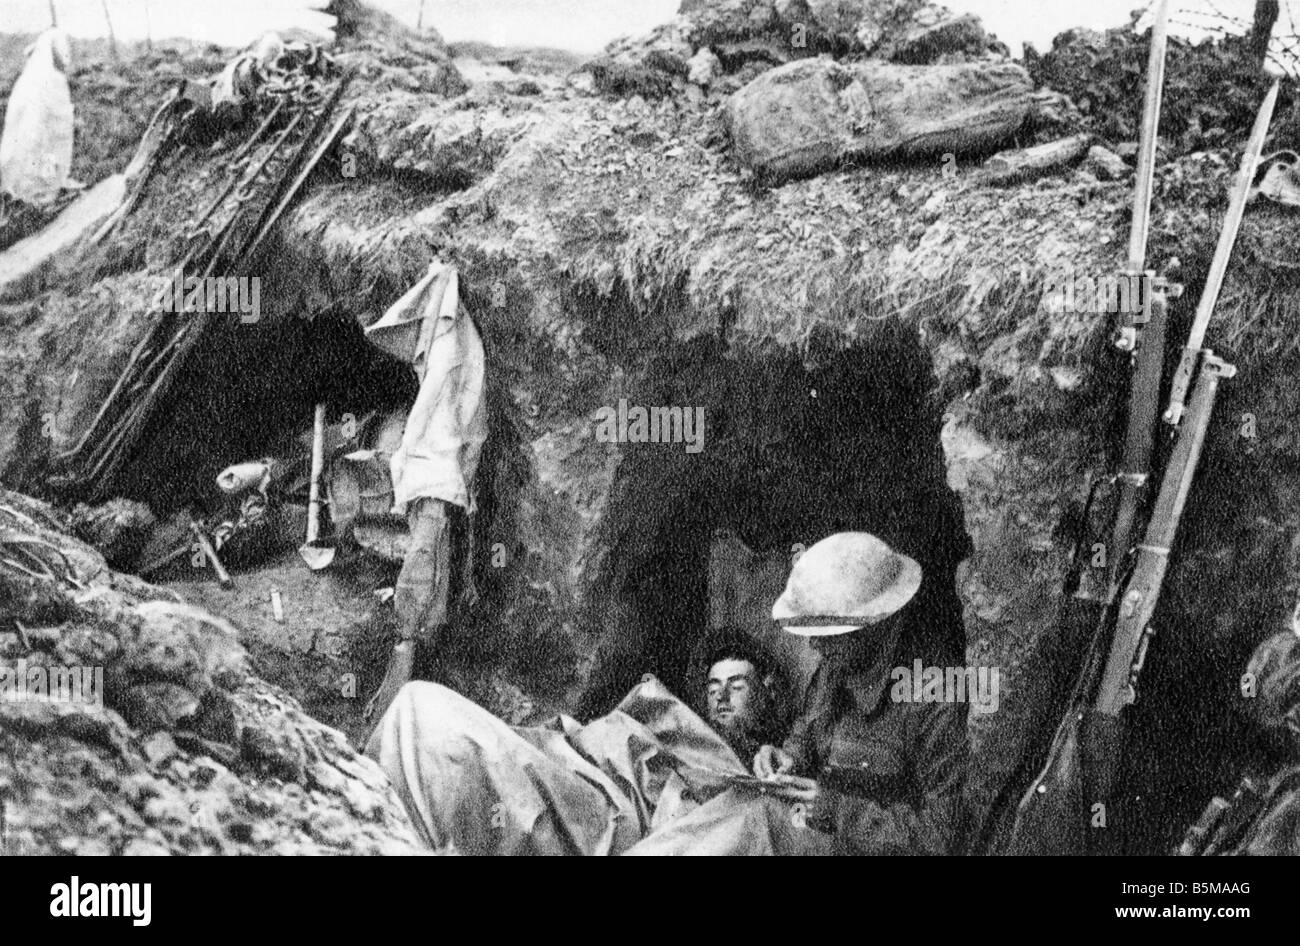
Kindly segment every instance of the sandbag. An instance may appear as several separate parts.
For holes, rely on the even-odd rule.
[[[28,59],[11,92],[0,139],[0,188],[4,193],[37,207],[46,207],[54,203],[71,170],[74,127],[73,109],[66,73],[71,59],[67,36],[60,30],[52,28],[42,33],[28,50]]]
[[[918,67],[876,62],[843,64],[827,58],[804,59],[765,72],[734,94],[728,102],[726,116],[736,159],[769,184],[821,173],[851,163],[990,150],[1011,138],[1031,115],[1033,86],[1024,68],[1012,63],[977,63]]]

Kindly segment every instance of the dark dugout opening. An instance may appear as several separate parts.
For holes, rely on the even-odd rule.
[[[907,610],[916,653],[942,666],[964,665],[966,640],[954,571],[972,549],[959,499],[948,487],[940,437],[942,414],[930,361],[914,331],[883,321],[869,340],[847,347],[816,339],[804,358],[784,349],[730,355],[716,340],[698,340],[658,358],[628,395],[629,405],[704,408],[703,449],[689,454],[682,444],[627,443],[601,528],[599,561],[592,563],[587,626],[596,646],[595,665],[578,712],[586,718],[608,711],[645,672],[655,673],[673,691],[692,700],[692,654],[709,625],[709,551],[715,528],[730,528],[754,552],[789,552],[840,531],[870,531],[919,561],[926,574],[921,591]]]
[[[410,369],[369,344],[355,318],[334,312],[310,320],[298,317],[270,318],[245,325],[232,315],[208,331],[179,371],[168,393],[149,420],[130,457],[105,492],[146,502],[159,515],[190,504],[200,505],[216,497],[215,476],[228,465],[265,456],[286,456],[295,452],[294,438],[311,428],[314,404],[325,401],[331,423],[347,412],[359,417],[368,411],[410,406],[417,384]]]

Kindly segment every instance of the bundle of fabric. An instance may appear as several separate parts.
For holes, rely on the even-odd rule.
[[[416,639],[430,639],[447,622],[453,558],[449,515],[453,509],[474,513],[472,486],[487,431],[484,391],[485,363],[483,345],[472,320],[460,304],[456,269],[435,259],[422,279],[365,330],[369,341],[411,365],[421,386],[405,423],[401,442],[390,461],[394,513],[407,516],[410,534],[394,597],[399,637],[383,680],[366,712],[373,718],[386,709],[411,675]],[[473,599],[469,550],[463,550],[461,558],[467,597]]]
[[[1275,203],[1288,207],[1300,207],[1300,154],[1290,150],[1282,150],[1266,156],[1260,160],[1250,198],[1263,197]]]
[[[332,59],[316,44],[286,40],[273,31],[264,34],[252,47],[230,61],[223,70],[211,83],[211,109],[221,118],[237,121],[243,118],[246,108],[254,103],[262,87],[269,87],[273,93],[306,81],[326,76],[332,68]]]
[[[37,208],[48,208],[58,200],[61,189],[68,185],[73,153],[73,108],[66,74],[70,65],[70,51],[67,36],[60,30],[52,28],[42,33],[27,51],[27,62],[14,85],[7,106],[3,130],[0,136],[0,188],[4,194]]]
[[[466,698],[439,684],[419,682],[405,686],[371,738],[367,751],[388,773],[425,843],[437,850],[479,855],[608,855],[652,853],[681,847],[686,838],[708,837],[709,851],[695,847],[691,853],[806,854],[828,853],[826,837],[804,826],[791,805],[748,788],[747,770],[726,742],[654,677],[648,675],[612,712],[585,725],[563,714],[537,727],[512,727]]]

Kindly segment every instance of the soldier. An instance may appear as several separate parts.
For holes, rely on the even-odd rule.
[[[798,559],[772,615],[788,632],[809,637],[823,656],[801,714],[783,747],[763,746],[754,757],[753,772],[763,783],[732,789],[655,833],[628,852],[636,854],[751,853],[800,854],[830,852],[874,854],[955,853],[962,844],[964,809],[962,798],[968,762],[965,704],[953,701],[897,699],[896,668],[909,668],[918,657],[927,665],[933,655],[917,651],[906,608],[921,584],[921,566],[868,533],[840,533],[817,543]]]
[[[1295,855],[1300,853],[1300,604],[1293,613],[1292,627],[1263,641],[1252,655],[1243,678],[1243,694],[1250,697],[1247,703],[1261,739],[1260,747],[1269,763],[1259,768],[1273,775],[1252,774],[1243,778],[1231,799],[1214,798],[1199,821],[1191,827],[1177,853],[1184,855]]]
[[[465,697],[436,683],[406,683],[382,717],[366,751],[384,767],[422,837],[431,847],[477,854],[616,854],[726,788],[730,779],[744,778],[758,745],[783,733],[784,678],[776,661],[745,631],[723,628],[705,638],[692,706],[676,698],[655,678],[646,676],[612,712],[581,725],[566,716],[532,727],[512,727]]]
[[[788,683],[779,665],[754,636],[739,628],[727,627],[710,632],[703,645],[705,678],[700,688],[701,703],[700,714],[730,745],[738,757],[748,765],[763,744],[781,740],[787,727]]]

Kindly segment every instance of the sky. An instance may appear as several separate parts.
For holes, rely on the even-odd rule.
[[[155,39],[180,35],[230,46],[245,46],[266,30],[290,26],[319,27],[329,22],[317,12],[327,0],[0,0],[0,32],[32,32],[49,25],[49,3],[54,2],[62,26],[75,36],[105,36],[105,6],[119,38],[143,38],[150,31]],[[680,0],[372,0],[374,4],[415,25],[423,2],[425,24],[435,26],[448,40],[482,40],[500,45],[552,46],[584,53],[596,51],[618,36],[641,33],[674,15]],[[949,0],[945,5],[960,12],[974,12],[1017,56],[1026,41],[1046,51],[1053,36],[1070,27],[1106,28],[1127,23],[1131,9],[1147,5],[1145,0],[1089,0],[1084,5],[1068,0]],[[1175,32],[1198,35],[1192,26],[1214,9],[1248,16],[1254,0],[1178,0]],[[1288,13],[1300,24],[1300,0],[1283,0],[1282,30],[1292,33]]]

